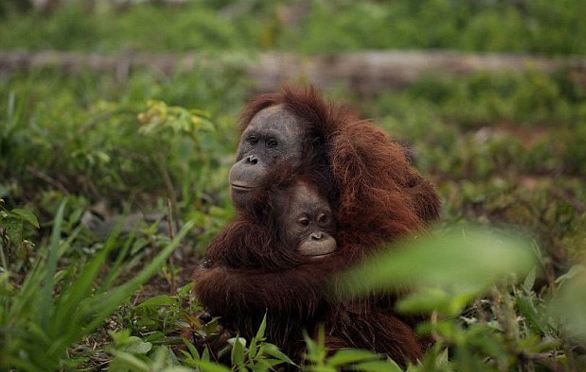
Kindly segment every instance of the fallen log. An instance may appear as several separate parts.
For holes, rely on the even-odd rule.
[[[128,54],[108,55],[47,51],[34,52],[0,52],[0,72],[7,73],[16,70],[27,70],[37,68],[56,68],[71,72],[88,69],[115,73],[118,78],[125,79],[132,70],[138,68],[152,69],[164,74],[171,74],[178,71],[191,71],[210,64],[238,65],[251,80],[257,91],[268,91],[276,89],[284,82],[298,81],[311,82],[320,87],[347,86],[360,94],[373,94],[389,89],[401,88],[427,76],[440,77],[456,77],[481,72],[495,72],[535,70],[550,73],[562,70],[567,72],[573,80],[582,85],[586,85],[586,57],[551,58],[517,55],[487,54],[475,54],[441,51],[387,51],[348,53],[312,56],[275,52],[244,56],[231,54],[216,56],[203,53],[167,54]]]

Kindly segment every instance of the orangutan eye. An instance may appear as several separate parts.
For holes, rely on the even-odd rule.
[[[306,217],[302,217],[298,219],[298,223],[303,226],[306,227],[308,226],[310,222],[308,218]]]
[[[329,216],[327,214],[323,213],[318,217],[318,223],[322,225],[324,225],[328,223],[329,221]]]
[[[252,135],[247,138],[247,142],[252,145],[253,145],[257,144],[258,140],[258,138],[257,137]]]
[[[276,147],[278,144],[277,140],[273,138],[271,138],[267,140],[267,147],[272,148]]]

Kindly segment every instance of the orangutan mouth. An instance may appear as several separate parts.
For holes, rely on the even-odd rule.
[[[254,189],[258,187],[254,186],[251,186],[239,184],[231,184],[231,188],[234,190],[244,192],[246,192]]]

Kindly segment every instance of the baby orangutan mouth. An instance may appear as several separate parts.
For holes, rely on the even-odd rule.
[[[336,251],[337,245],[335,239],[327,233],[317,232],[319,233],[312,233],[309,239],[305,241],[299,246],[298,251],[301,255],[310,257],[313,259],[319,259],[330,255]]]

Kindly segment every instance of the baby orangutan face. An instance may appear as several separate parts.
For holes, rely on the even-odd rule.
[[[296,250],[301,255],[313,259],[318,259],[328,256],[336,251],[337,245],[334,237],[336,226],[332,211],[326,199],[320,196],[316,190],[304,182],[299,182],[292,187],[278,194],[275,201],[275,207],[279,220],[280,232],[286,246]]]

